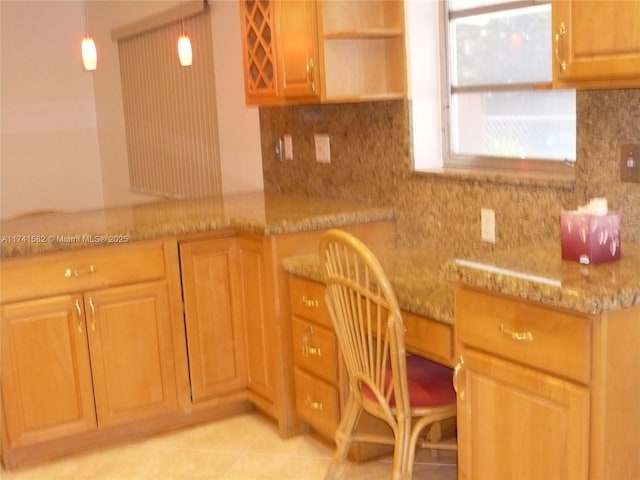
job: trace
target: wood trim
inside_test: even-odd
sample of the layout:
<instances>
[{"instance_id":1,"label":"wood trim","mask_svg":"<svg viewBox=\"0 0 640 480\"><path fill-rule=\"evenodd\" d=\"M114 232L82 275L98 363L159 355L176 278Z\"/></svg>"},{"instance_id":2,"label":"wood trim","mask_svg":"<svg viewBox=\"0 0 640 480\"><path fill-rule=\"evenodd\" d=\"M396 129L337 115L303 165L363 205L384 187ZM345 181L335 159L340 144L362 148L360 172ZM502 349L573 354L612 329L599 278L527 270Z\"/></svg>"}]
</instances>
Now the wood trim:
<instances>
[{"instance_id":1,"label":"wood trim","mask_svg":"<svg viewBox=\"0 0 640 480\"><path fill-rule=\"evenodd\" d=\"M169 24L202 12L208 7L207 0L181 0L179 6L167 10L120 27L113 29L111 33L111 40L118 41L159 28Z\"/></svg>"}]
</instances>

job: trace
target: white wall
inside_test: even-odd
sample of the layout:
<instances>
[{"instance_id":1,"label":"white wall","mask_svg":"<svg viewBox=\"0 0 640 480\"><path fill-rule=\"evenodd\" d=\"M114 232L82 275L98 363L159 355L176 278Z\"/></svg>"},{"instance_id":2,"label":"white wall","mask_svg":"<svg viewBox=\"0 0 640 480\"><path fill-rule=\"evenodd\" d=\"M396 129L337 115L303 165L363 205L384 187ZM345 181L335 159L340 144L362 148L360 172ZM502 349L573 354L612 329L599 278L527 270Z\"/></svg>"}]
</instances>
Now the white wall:
<instances>
[{"instance_id":1,"label":"white wall","mask_svg":"<svg viewBox=\"0 0 640 480\"><path fill-rule=\"evenodd\" d=\"M1 84L2 132L0 180L1 196L1 214L3 218L37 210L58 209L97 208L103 205L103 192L100 174L100 158L97 139L93 84L91 76L82 70L79 53L80 40L83 34L83 21L82 10L76 2L4 1L0 1L1 15Z\"/></svg>"},{"instance_id":2,"label":"white wall","mask_svg":"<svg viewBox=\"0 0 640 480\"><path fill-rule=\"evenodd\" d=\"M129 192L129 184L117 45L111 38L112 29L179 5L179 1L167 0L92 0L87 3L89 29L96 42L98 53L98 69L92 73L82 71L79 53L80 41L84 33L83 2L74 0L41 2L1 0L2 48L2 132L0 165L2 218L41 209L81 210L149 201L150 197ZM244 103L239 8L236 0L211 0L220 148L224 193L259 190L263 188L258 113L257 108L247 108Z\"/></svg>"}]
</instances>

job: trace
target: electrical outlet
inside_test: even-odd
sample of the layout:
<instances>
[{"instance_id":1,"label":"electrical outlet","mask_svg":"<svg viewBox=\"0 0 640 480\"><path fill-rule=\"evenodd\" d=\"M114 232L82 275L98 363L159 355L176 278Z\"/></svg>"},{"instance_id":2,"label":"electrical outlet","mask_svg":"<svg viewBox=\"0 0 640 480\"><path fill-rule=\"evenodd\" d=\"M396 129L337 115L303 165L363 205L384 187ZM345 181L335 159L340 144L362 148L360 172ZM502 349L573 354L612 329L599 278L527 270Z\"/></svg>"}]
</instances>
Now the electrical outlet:
<instances>
[{"instance_id":1,"label":"electrical outlet","mask_svg":"<svg viewBox=\"0 0 640 480\"><path fill-rule=\"evenodd\" d=\"M285 160L293 160L293 154L292 139L291 135L286 134L288 135L284 135L283 139L284 147L284 156Z\"/></svg>"},{"instance_id":2,"label":"electrical outlet","mask_svg":"<svg viewBox=\"0 0 640 480\"><path fill-rule=\"evenodd\" d=\"M323 134L315 134L314 137L315 143L315 147L316 161L322 163L330 163L330 142L329 135Z\"/></svg>"},{"instance_id":3,"label":"electrical outlet","mask_svg":"<svg viewBox=\"0 0 640 480\"><path fill-rule=\"evenodd\" d=\"M487 242L492 243L496 243L496 237L495 210L486 208L481 208L481 240Z\"/></svg>"},{"instance_id":4,"label":"electrical outlet","mask_svg":"<svg viewBox=\"0 0 640 480\"><path fill-rule=\"evenodd\" d=\"M620 180L623 182L627 182L640 183L640 144L622 144L620 151Z\"/></svg>"}]
</instances>

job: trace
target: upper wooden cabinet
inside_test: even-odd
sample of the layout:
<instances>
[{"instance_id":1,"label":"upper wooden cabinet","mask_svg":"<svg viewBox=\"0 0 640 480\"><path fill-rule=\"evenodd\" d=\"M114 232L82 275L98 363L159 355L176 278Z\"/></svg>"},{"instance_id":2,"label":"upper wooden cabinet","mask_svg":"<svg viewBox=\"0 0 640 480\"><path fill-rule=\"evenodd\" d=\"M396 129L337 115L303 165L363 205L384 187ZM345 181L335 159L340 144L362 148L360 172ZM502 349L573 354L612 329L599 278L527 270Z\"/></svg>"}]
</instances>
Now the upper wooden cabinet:
<instances>
[{"instance_id":1,"label":"upper wooden cabinet","mask_svg":"<svg viewBox=\"0 0 640 480\"><path fill-rule=\"evenodd\" d=\"M253 105L349 102L406 97L406 65L404 11L403 2L395 0L328 1L324 0L241 0L241 8L246 102Z\"/></svg>"},{"instance_id":2,"label":"upper wooden cabinet","mask_svg":"<svg viewBox=\"0 0 640 480\"><path fill-rule=\"evenodd\" d=\"M270 0L240 0L240 6L243 48L243 62L246 102L251 105L275 103L278 99L275 47L273 34L274 30L274 3Z\"/></svg>"},{"instance_id":3,"label":"upper wooden cabinet","mask_svg":"<svg viewBox=\"0 0 640 480\"><path fill-rule=\"evenodd\" d=\"M553 24L554 86L560 87L591 88L627 88L640 86L640 31L638 24L640 17L640 0L616 1L554 0L552 8Z\"/></svg>"},{"instance_id":4,"label":"upper wooden cabinet","mask_svg":"<svg viewBox=\"0 0 640 480\"><path fill-rule=\"evenodd\" d=\"M316 1L276 1L277 7L278 21L277 25L279 69L281 81L281 96L288 100L305 99L312 102L320 99L320 86L317 27Z\"/></svg>"}]
</instances>

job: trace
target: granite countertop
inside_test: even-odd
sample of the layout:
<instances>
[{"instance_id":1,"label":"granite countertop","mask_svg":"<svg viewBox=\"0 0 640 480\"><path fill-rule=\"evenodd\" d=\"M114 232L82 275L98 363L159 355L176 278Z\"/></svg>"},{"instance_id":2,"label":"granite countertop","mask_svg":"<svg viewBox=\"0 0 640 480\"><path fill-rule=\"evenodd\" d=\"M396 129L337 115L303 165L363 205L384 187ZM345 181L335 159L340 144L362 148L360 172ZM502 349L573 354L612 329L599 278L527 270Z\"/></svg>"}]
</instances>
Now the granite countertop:
<instances>
[{"instance_id":1,"label":"granite countertop","mask_svg":"<svg viewBox=\"0 0 640 480\"><path fill-rule=\"evenodd\" d=\"M560 242L549 242L526 248L479 254L465 258L456 258L418 247L407 247L392 245L368 245L385 270L395 291L402 309L420 315L449 324L454 323L454 297L453 286L456 282L475 287L585 314L595 314L640 306L640 244L622 243L620 260L593 265L582 265L576 262L561 260ZM284 259L283 268L290 273L319 282L324 280L317 253Z\"/></svg>"},{"instance_id":2,"label":"granite countertop","mask_svg":"<svg viewBox=\"0 0 640 480\"><path fill-rule=\"evenodd\" d=\"M418 247L409 247L390 244L367 245L380 262L394 289L401 309L445 323L454 324L454 301L452 284L443 275L442 268L451 258L447 255ZM324 277L321 267L318 253L295 256L287 258L282 262L284 270L295 275L322 283Z\"/></svg>"},{"instance_id":3,"label":"granite countertop","mask_svg":"<svg viewBox=\"0 0 640 480\"><path fill-rule=\"evenodd\" d=\"M79 248L109 243L117 243L233 228L241 231L271 235L300 232L318 229L393 219L395 214L391 208L374 206L346 201L257 192L199 199L163 201L94 211L38 213L4 221L0 224L0 258L32 255L52 251Z\"/></svg>"},{"instance_id":4,"label":"granite countertop","mask_svg":"<svg viewBox=\"0 0 640 480\"><path fill-rule=\"evenodd\" d=\"M600 314L608 311L625 309L640 306L640 244L621 242L621 259L610 262L588 265L583 265L577 262L562 260L560 241L541 244L531 247L478 255L472 258L459 258L447 263L444 270L445 277L449 280L476 287L586 314Z\"/></svg>"}]
</instances>

